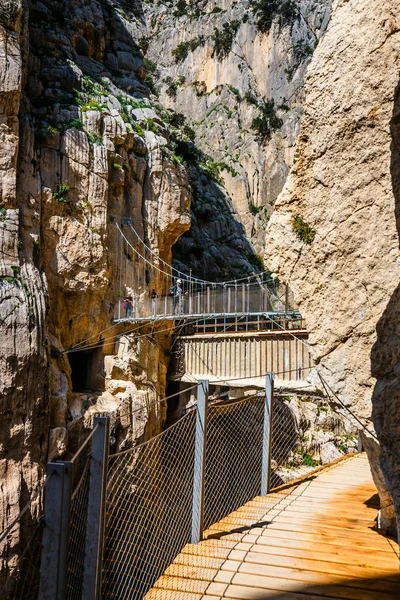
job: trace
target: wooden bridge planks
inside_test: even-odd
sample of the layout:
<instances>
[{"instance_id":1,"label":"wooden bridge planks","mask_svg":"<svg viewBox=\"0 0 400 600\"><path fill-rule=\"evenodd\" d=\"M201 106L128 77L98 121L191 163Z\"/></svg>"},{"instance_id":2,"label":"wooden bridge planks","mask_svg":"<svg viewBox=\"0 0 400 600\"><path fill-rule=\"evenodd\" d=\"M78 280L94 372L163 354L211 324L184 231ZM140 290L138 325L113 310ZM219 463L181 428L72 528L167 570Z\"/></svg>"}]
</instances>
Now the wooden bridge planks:
<instances>
[{"instance_id":1,"label":"wooden bridge planks","mask_svg":"<svg viewBox=\"0 0 400 600\"><path fill-rule=\"evenodd\" d=\"M210 528L205 534L205 540L196 546L189 543L146 596L146 600L215 600L223 598L242 600L320 600L324 598L336 598L346 600L387 600L400 597L399 549L397 544L381 535L373 529L377 512L376 494L366 455L358 455L335 465L296 485L263 498L258 497Z\"/></svg>"}]
</instances>

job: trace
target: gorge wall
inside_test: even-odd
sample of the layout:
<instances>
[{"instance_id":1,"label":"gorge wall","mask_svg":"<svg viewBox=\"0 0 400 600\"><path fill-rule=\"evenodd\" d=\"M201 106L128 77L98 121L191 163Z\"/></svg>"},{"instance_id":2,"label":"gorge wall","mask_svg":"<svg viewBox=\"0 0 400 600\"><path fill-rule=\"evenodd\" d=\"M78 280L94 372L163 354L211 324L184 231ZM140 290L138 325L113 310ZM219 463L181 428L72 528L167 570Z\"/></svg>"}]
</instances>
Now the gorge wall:
<instances>
[{"instance_id":1,"label":"gorge wall","mask_svg":"<svg viewBox=\"0 0 400 600\"><path fill-rule=\"evenodd\" d=\"M238 213L248 236L258 253L263 255L265 228L292 164L296 141L303 113L304 77L308 65L328 22L331 0L302 0L298 2L287 2L287 13L279 12L278 3L270 3L263 14L257 10L258 3L208 0L186 3L182 0L173 3L161 1L142 3L148 26L148 48L146 57L154 67L161 103L184 115L193 133L193 141L202 154L202 162L208 170L216 171L225 189L217 202L213 202L208 189L199 184L198 178L192 176L192 227L174 246L174 256L181 269L183 256L195 273L201 273L215 265L213 275L222 278L221 262L233 260L228 249L238 247L237 234L226 226L226 213L233 209ZM261 16L266 14L271 21L265 24ZM249 248L245 246L240 249L245 255ZM222 246L215 245L215 240L222 240Z\"/></svg>"},{"instance_id":2,"label":"gorge wall","mask_svg":"<svg viewBox=\"0 0 400 600\"><path fill-rule=\"evenodd\" d=\"M150 129L146 121L145 131L130 114L133 107L140 111L145 101L130 100L133 90L147 95L141 52L133 36L105 2L42 2L22 3L9 1L1 6L0 110L1 114L0 201L0 293L1 501L0 514L2 529L19 511L43 477L46 459L57 459L81 439L71 427L76 421L90 428L90 415L96 412L114 412L113 441L120 447L158 432L166 416L161 400L165 393L170 332L157 333L158 325L148 338L126 338L102 344L98 332L107 338L124 330L109 328L118 280L127 290L115 256L119 246L116 229L109 217L130 217L135 228L152 243L152 248L165 260L171 260L171 246L190 224L189 203L186 169L161 154L163 121ZM88 352L68 356L62 352L87 340L97 344ZM135 293L147 297L148 287L143 275ZM18 544L18 531L8 544ZM115 65L113 73L106 65Z\"/></svg>"},{"instance_id":3,"label":"gorge wall","mask_svg":"<svg viewBox=\"0 0 400 600\"><path fill-rule=\"evenodd\" d=\"M223 255L224 239L230 236L229 260L223 270L230 278L255 271L255 256L236 211L217 181L217 175L202 167L196 153L189 166L181 152L192 148L191 134L184 119L161 106L144 60L147 26L141 2L113 2L106 0L73 0L67 4L61 0L8 0L0 5L0 314L0 484L2 489L0 519L2 529L19 511L43 478L46 459L56 460L75 449L95 413L112 413L112 445L118 449L158 433L165 419L165 390L172 330L164 323L140 331L141 336L129 335L129 327L110 325L114 306L128 290L120 258L137 264L121 245L116 228L109 218L130 218L136 231L164 261L171 262L171 247L191 225L189 170L197 172L210 201L226 206L223 239L215 241ZM152 284L160 291L166 284L165 277L146 271L139 274L134 294L140 300L147 300ZM19 530L6 544L17 549Z\"/></svg>"},{"instance_id":4,"label":"gorge wall","mask_svg":"<svg viewBox=\"0 0 400 600\"><path fill-rule=\"evenodd\" d=\"M400 517L398 359L398 284L400 276L398 225L399 165L398 160L398 94L400 58L400 15L395 0L367 1L363 2L336 0L333 4L330 24L314 55L308 70L305 88L305 114L296 150L293 169L267 228L266 255L269 267L290 285L308 326L313 356L319 363L321 373L344 402L366 417L370 415L370 401L374 386L374 377L378 379L373 398L373 419L382 448L381 464ZM370 356L373 343L372 370Z\"/></svg>"},{"instance_id":5,"label":"gorge wall","mask_svg":"<svg viewBox=\"0 0 400 600\"><path fill-rule=\"evenodd\" d=\"M128 218L157 255L198 276L220 280L247 275L263 268L262 261L284 281L289 283L309 328L311 348L325 378L342 399L368 417L374 376L379 380L374 397L374 419L383 449L382 460L389 487L400 506L398 419L398 361L397 329L399 265L396 220L399 189L398 141L400 22L395 0L334 0L330 18L331 0L298 0L295 12L276 13L259 28L260 15L248 1L148 2L121 0L6 0L0 9L0 410L1 524L16 515L42 477L46 459L62 457L96 412L113 413L113 446L120 448L158 432L165 418L164 397L172 331L164 323L136 338L122 325L109 328L114 306L127 286L118 263L118 235L109 217ZM152 285L160 289L167 284L161 275L152 280L140 275L135 294L145 300ZM66 355L63 351L90 343L94 348ZM371 376L369 358L380 320Z\"/></svg>"},{"instance_id":6,"label":"gorge wall","mask_svg":"<svg viewBox=\"0 0 400 600\"><path fill-rule=\"evenodd\" d=\"M46 459L62 457L75 439L71 427L77 420L86 426L95 412L114 412L113 438L119 447L157 431L165 418L160 400L165 391L170 334L161 323L148 338L125 337L115 345L115 335L125 332L123 327L109 329L114 306L127 287L118 260L119 238L109 217L130 218L135 228L161 258L169 262L173 245L178 264L204 277L220 279L250 274L263 266L253 247L263 250L263 229L289 169L302 113L303 81L306 67L328 20L330 1L301 0L295 14L274 15L262 32L257 24L259 17L248 2L152 3L105 0L42 1L8 0L1 5L0 108L1 115L0 264L1 329L0 333L1 455L2 482L7 482L1 513L5 523L28 498L42 476ZM146 299L151 285L165 286L162 274L150 282L148 273L139 278L135 295ZM177 61L176 47L191 41L194 23L201 42ZM265 112L262 141L252 121ZM90 342L94 346L84 353L80 348ZM72 348L78 351L67 356L64 351Z\"/></svg>"}]
</instances>

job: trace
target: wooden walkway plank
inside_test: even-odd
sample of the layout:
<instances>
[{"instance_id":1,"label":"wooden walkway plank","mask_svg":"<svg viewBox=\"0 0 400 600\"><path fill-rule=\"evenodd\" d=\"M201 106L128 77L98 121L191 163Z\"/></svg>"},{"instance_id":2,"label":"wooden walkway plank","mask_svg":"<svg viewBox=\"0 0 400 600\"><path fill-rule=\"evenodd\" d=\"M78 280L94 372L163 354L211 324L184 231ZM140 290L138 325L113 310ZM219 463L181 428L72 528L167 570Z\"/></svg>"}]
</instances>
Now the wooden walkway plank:
<instances>
[{"instance_id":1,"label":"wooden walkway plank","mask_svg":"<svg viewBox=\"0 0 400 600\"><path fill-rule=\"evenodd\" d=\"M222 598L241 600L321 600L330 598L344 600L392 600L400 597L399 552L398 545L375 532L376 494L365 455L359 455L330 466L305 480L279 489L266 497L257 497L209 528L205 533L205 539L198 545L187 544L171 565L146 596L144 600L218 600Z\"/></svg>"},{"instance_id":2,"label":"wooden walkway plank","mask_svg":"<svg viewBox=\"0 0 400 600\"><path fill-rule=\"evenodd\" d=\"M380 546L375 545L375 541L369 537L365 540L360 540L358 536L351 540L351 545L349 548L349 541L343 536L341 540L336 536L322 536L317 542L315 534L307 532L294 532L290 530L277 529L268 531L268 534L256 535L248 534L242 537L242 541L248 543L268 544L270 539L276 539L280 541L276 545L282 545L281 540L285 542L290 541L294 541L304 548L309 544L315 544L322 543L329 546L338 546L348 550L354 554L358 552L360 548L369 552L381 552L398 555L395 550L390 544L389 540L383 540Z\"/></svg>"},{"instance_id":3,"label":"wooden walkway plank","mask_svg":"<svg viewBox=\"0 0 400 600\"><path fill-rule=\"evenodd\" d=\"M321 543L313 543L309 549L305 548L303 542L289 539L287 540L276 538L269 540L265 538L258 538L256 543L238 543L236 547L240 550L244 549L248 550L253 547L253 551L258 552L297 557L304 557L317 559L323 554L326 560L337 562L343 562L347 564L359 564L359 561L353 548L331 544ZM390 567L396 568L399 562L398 558L392 551L383 553L378 552L375 550L363 549L363 556L364 563L370 566L381 566L385 568Z\"/></svg>"}]
</instances>

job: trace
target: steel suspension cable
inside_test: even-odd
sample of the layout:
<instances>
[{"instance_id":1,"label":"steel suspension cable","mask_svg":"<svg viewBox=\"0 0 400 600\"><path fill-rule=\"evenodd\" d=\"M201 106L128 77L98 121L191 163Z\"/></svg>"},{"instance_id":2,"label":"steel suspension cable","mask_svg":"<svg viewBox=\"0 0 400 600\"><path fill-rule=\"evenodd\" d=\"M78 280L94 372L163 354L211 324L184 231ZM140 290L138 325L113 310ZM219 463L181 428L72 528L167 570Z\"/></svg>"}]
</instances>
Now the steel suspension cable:
<instances>
[{"instance_id":1,"label":"steel suspension cable","mask_svg":"<svg viewBox=\"0 0 400 600\"><path fill-rule=\"evenodd\" d=\"M337 401L344 409L348 411L361 427L365 430L378 442L379 442L377 437L373 433L369 431L367 427L360 419L357 415L355 415L351 409L343 403L343 402L339 397L332 389L323 377L317 368L317 373L326 393L327 397L330 398L329 391ZM341 414L343 413L338 413ZM342 415L345 416L347 415Z\"/></svg>"},{"instance_id":2,"label":"steel suspension cable","mask_svg":"<svg viewBox=\"0 0 400 600\"><path fill-rule=\"evenodd\" d=\"M84 351L89 349L93 349L99 347L103 347L110 344L104 344L105 341L118 339L120 337L127 335L136 331L149 325L149 323L147 322L135 328L106 338L100 342L94 342L85 346L81 346L76 348L73 348L63 351L62 354L67 354L75 352ZM179 324L177 325L172 325L168 328L157 330L154 334L162 333L166 331L174 330L180 326ZM202 318L197 318L188 321L185 325L190 325L195 324L204 319ZM136 337L135 339L148 336L149 334L147 333Z\"/></svg>"},{"instance_id":3,"label":"steel suspension cable","mask_svg":"<svg viewBox=\"0 0 400 600\"><path fill-rule=\"evenodd\" d=\"M185 280L189 280L189 276L181 271L178 270L164 261L160 258L144 244L143 240L139 236L138 238L145 248L146 248L154 255L158 258L159 261L168 266L171 271L170 273L161 269L152 263L136 249L131 244L124 234L116 221L115 220L115 225L120 234L124 239L132 250L134 252L142 259L158 271L170 277L172 276L172 272L175 271L185 278ZM222 282L215 282L192 277L191 280L203 284L218 286L223 286L229 284L233 284L236 282L248 281L250 279L260 278L262 276L266 274L270 274L268 270L265 271L246 276L238 279L234 279ZM254 285L260 285L259 281Z\"/></svg>"}]
</instances>

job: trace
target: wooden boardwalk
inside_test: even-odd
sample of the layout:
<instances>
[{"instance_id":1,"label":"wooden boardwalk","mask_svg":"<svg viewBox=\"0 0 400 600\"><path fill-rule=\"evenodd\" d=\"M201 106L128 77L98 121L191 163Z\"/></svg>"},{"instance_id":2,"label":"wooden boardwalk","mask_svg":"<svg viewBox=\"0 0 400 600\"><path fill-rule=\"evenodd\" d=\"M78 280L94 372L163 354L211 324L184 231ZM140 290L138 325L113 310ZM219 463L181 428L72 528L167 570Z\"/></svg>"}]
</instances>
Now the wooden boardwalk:
<instances>
[{"instance_id":1,"label":"wooden boardwalk","mask_svg":"<svg viewBox=\"0 0 400 600\"><path fill-rule=\"evenodd\" d=\"M377 508L377 498L366 455L358 455L331 466L309 479L265 497L257 497L206 531L205 540L196 546L189 543L146 596L145 600L217 600L224 598L243 600L296 600L330 598L354 600L386 600L400 598L399 553L398 545L374 531Z\"/></svg>"}]
</instances>

